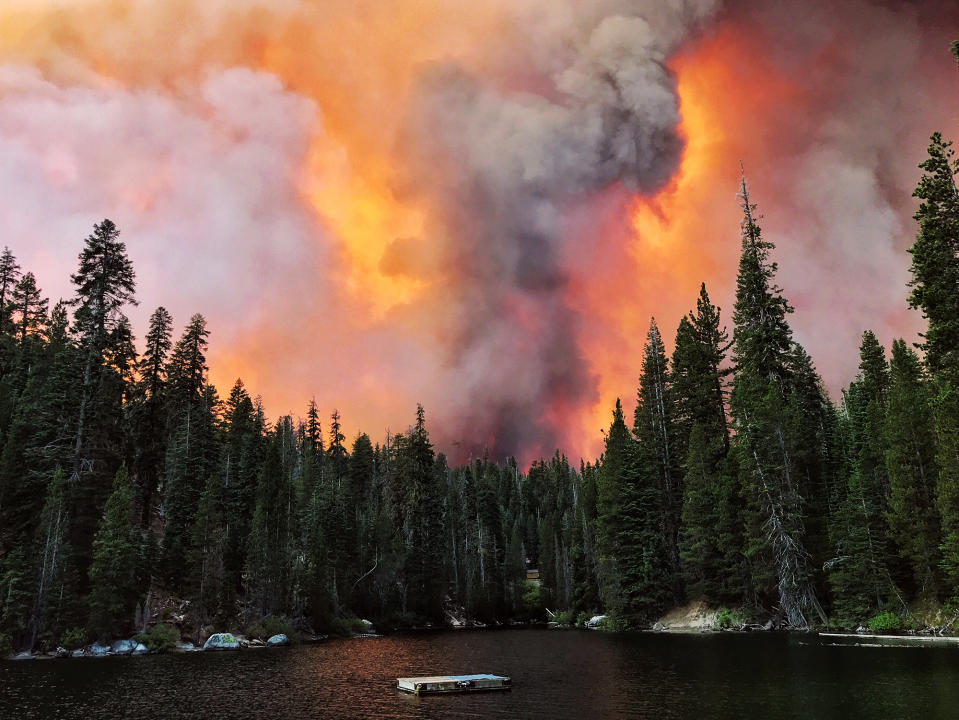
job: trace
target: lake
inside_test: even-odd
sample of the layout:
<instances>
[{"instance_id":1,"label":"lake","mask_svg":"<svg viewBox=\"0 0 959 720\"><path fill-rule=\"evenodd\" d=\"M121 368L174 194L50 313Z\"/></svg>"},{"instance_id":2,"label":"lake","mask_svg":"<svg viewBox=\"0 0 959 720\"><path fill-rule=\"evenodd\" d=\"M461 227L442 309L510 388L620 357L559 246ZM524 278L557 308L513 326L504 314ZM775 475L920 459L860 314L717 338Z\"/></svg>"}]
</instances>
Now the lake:
<instances>
[{"instance_id":1,"label":"lake","mask_svg":"<svg viewBox=\"0 0 959 720\"><path fill-rule=\"evenodd\" d=\"M139 718L444 718L544 718L548 719L663 718L919 718L929 720L959 717L959 647L879 648L821 646L808 637L779 634L616 634L538 629L511 629L407 634L378 638L337 639L321 644L289 648L117 658L0 662L0 718ZM512 676L513 691L416 698L394 689L396 676L489 672Z\"/></svg>"}]
</instances>

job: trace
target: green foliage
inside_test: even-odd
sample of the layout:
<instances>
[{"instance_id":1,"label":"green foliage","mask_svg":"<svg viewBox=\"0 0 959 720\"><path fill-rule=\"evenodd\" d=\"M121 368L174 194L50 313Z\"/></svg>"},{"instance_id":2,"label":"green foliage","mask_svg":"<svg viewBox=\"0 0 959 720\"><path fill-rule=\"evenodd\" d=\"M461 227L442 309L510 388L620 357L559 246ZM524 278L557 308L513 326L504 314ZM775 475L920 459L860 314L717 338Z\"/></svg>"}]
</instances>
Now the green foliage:
<instances>
[{"instance_id":1,"label":"green foliage","mask_svg":"<svg viewBox=\"0 0 959 720\"><path fill-rule=\"evenodd\" d=\"M737 627L741 627L746 621L744 613L740 610L736 610L723 607L717 612L716 621L718 627L724 629Z\"/></svg>"},{"instance_id":2,"label":"green foliage","mask_svg":"<svg viewBox=\"0 0 959 720\"><path fill-rule=\"evenodd\" d=\"M166 624L158 624L151 626L146 632L138 634L136 638L137 642L144 644L151 652L163 652L175 648L180 640L180 632L173 626Z\"/></svg>"},{"instance_id":3,"label":"green foliage","mask_svg":"<svg viewBox=\"0 0 959 720\"><path fill-rule=\"evenodd\" d=\"M291 642L294 642L298 635L295 630L293 625L285 618L272 616L267 616L252 623L246 627L245 632L247 637L259 639L265 641L271 637L278 634L285 634Z\"/></svg>"},{"instance_id":4,"label":"green foliage","mask_svg":"<svg viewBox=\"0 0 959 720\"><path fill-rule=\"evenodd\" d=\"M136 599L136 589L134 585L139 540L133 521L134 496L125 465L117 472L113 492L107 502L93 545L93 560L89 573L91 592L89 597L90 629L98 638L107 639L131 620Z\"/></svg>"},{"instance_id":5,"label":"green foliage","mask_svg":"<svg viewBox=\"0 0 959 720\"><path fill-rule=\"evenodd\" d=\"M574 624L574 614L572 610L568 610L555 612L551 618L551 621L561 625L570 625Z\"/></svg>"},{"instance_id":6,"label":"green foliage","mask_svg":"<svg viewBox=\"0 0 959 720\"><path fill-rule=\"evenodd\" d=\"M78 627L70 627L63 631L60 638L60 643L65 649L72 650L82 647L87 643L88 637L88 632L86 628Z\"/></svg>"},{"instance_id":7,"label":"green foliage","mask_svg":"<svg viewBox=\"0 0 959 720\"><path fill-rule=\"evenodd\" d=\"M542 589L540 585L531 581L526 581L522 600L522 607L529 617L536 619L541 618L545 613L545 608Z\"/></svg>"},{"instance_id":8,"label":"green foliage","mask_svg":"<svg viewBox=\"0 0 959 720\"><path fill-rule=\"evenodd\" d=\"M902 619L896 614L890 611L885 611L871 618L868 623L869 629L874 632L885 633L892 633L897 632L902 629L903 625Z\"/></svg>"},{"instance_id":9,"label":"green foliage","mask_svg":"<svg viewBox=\"0 0 959 720\"><path fill-rule=\"evenodd\" d=\"M10 637L6 634L0 631L0 658L9 655L13 652L13 648L12 643Z\"/></svg>"},{"instance_id":10,"label":"green foliage","mask_svg":"<svg viewBox=\"0 0 959 720\"><path fill-rule=\"evenodd\" d=\"M347 618L337 617L332 620L330 624L330 631L335 634L345 637L366 633L368 628L365 623L359 618ZM413 627L417 624L414 615L409 615L405 617L396 617L392 620L397 623L394 627L402 628L407 627Z\"/></svg>"}]
</instances>

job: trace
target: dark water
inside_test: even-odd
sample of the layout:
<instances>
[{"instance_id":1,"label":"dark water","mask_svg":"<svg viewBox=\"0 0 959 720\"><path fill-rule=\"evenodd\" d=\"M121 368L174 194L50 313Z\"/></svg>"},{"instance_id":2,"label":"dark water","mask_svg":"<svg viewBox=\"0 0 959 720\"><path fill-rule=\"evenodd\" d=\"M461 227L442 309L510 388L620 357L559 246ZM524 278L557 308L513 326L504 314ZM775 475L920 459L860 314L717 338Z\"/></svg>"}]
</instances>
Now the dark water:
<instances>
[{"instance_id":1,"label":"dark water","mask_svg":"<svg viewBox=\"0 0 959 720\"><path fill-rule=\"evenodd\" d=\"M61 718L532 718L601 720L605 718L917 718L927 720L959 718L959 648L875 648L806 646L785 635L716 635L612 634L527 629L426 634L333 641L319 645L225 653L202 653L120 658L0 662L0 718L56 717ZM514 679L512 692L415 698L394 690L396 676L475 672L505 673Z\"/></svg>"}]
</instances>

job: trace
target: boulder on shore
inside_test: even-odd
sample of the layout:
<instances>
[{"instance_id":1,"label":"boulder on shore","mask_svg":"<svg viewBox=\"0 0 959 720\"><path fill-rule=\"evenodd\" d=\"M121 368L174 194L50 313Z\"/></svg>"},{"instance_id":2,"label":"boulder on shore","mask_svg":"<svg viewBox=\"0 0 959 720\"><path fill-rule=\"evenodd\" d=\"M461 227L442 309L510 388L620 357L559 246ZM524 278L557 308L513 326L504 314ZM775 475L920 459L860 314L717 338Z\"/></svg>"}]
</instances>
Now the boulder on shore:
<instances>
[{"instance_id":1,"label":"boulder on shore","mask_svg":"<svg viewBox=\"0 0 959 720\"><path fill-rule=\"evenodd\" d=\"M147 646L141 643L137 643L133 649L132 654L137 655L145 654L149 652L149 650Z\"/></svg>"},{"instance_id":2,"label":"boulder on shore","mask_svg":"<svg viewBox=\"0 0 959 720\"><path fill-rule=\"evenodd\" d=\"M239 640L232 633L215 633L208 638L203 647L204 650L239 650L240 646Z\"/></svg>"},{"instance_id":3,"label":"boulder on shore","mask_svg":"<svg viewBox=\"0 0 959 720\"><path fill-rule=\"evenodd\" d=\"M75 658L80 657L84 657L86 653L84 648L78 648L71 652L70 656Z\"/></svg>"},{"instance_id":4,"label":"boulder on shore","mask_svg":"<svg viewBox=\"0 0 959 720\"><path fill-rule=\"evenodd\" d=\"M271 646L284 646L290 644L288 637L284 634L277 634L272 636L267 640L267 644Z\"/></svg>"},{"instance_id":5,"label":"boulder on shore","mask_svg":"<svg viewBox=\"0 0 959 720\"><path fill-rule=\"evenodd\" d=\"M197 649L193 643L188 641L182 641L182 640L176 644L176 650L183 652L193 652Z\"/></svg>"},{"instance_id":6,"label":"boulder on shore","mask_svg":"<svg viewBox=\"0 0 959 720\"><path fill-rule=\"evenodd\" d=\"M655 632L662 632L667 630L669 628L661 622L657 621L657 622L653 624L652 629Z\"/></svg>"},{"instance_id":7,"label":"boulder on shore","mask_svg":"<svg viewBox=\"0 0 959 720\"><path fill-rule=\"evenodd\" d=\"M92 656L98 657L102 657L107 656L110 652L110 646L98 643L94 643L94 644L90 646L89 651Z\"/></svg>"},{"instance_id":8,"label":"boulder on shore","mask_svg":"<svg viewBox=\"0 0 959 720\"><path fill-rule=\"evenodd\" d=\"M129 640L115 640L111 647L111 651L113 654L122 655L132 654L136 646L136 642Z\"/></svg>"},{"instance_id":9,"label":"boulder on shore","mask_svg":"<svg viewBox=\"0 0 959 720\"><path fill-rule=\"evenodd\" d=\"M375 634L375 628L372 622L365 619L361 619L359 623L363 623L364 628L363 634Z\"/></svg>"},{"instance_id":10,"label":"boulder on shore","mask_svg":"<svg viewBox=\"0 0 959 720\"><path fill-rule=\"evenodd\" d=\"M606 619L607 615L597 615L592 617L587 621L586 626L588 628L596 629L601 625L602 621Z\"/></svg>"}]
</instances>

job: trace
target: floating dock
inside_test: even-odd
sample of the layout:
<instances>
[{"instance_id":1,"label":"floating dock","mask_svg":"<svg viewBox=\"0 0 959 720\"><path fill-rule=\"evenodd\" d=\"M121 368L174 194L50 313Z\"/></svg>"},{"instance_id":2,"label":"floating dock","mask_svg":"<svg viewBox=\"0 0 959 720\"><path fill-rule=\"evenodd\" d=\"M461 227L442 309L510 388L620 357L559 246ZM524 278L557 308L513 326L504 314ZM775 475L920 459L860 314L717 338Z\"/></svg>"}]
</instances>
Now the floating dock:
<instances>
[{"instance_id":1,"label":"floating dock","mask_svg":"<svg viewBox=\"0 0 959 720\"><path fill-rule=\"evenodd\" d=\"M401 678L397 678L397 688L403 691L417 695L426 694L457 693L481 691L511 690L511 678L507 677L488 674L476 674L474 675L459 675Z\"/></svg>"}]
</instances>

